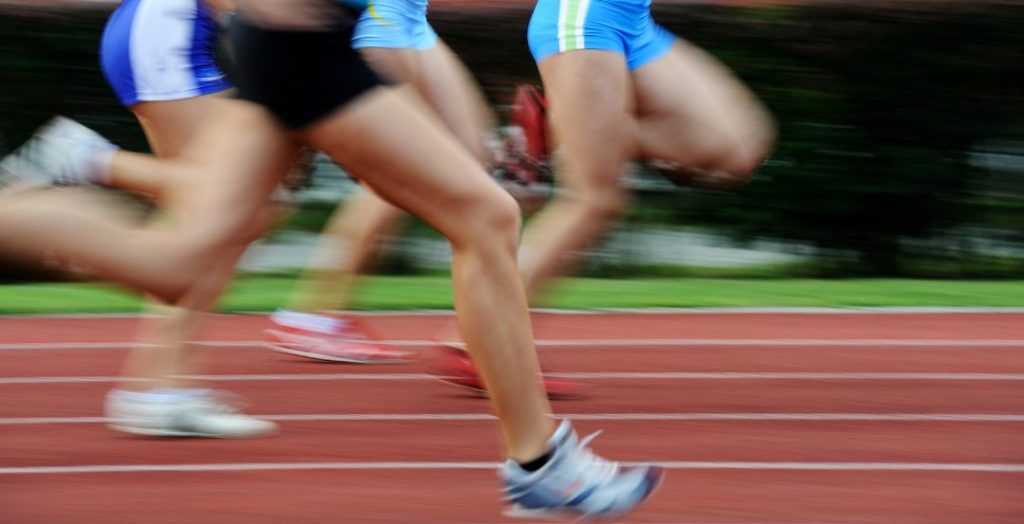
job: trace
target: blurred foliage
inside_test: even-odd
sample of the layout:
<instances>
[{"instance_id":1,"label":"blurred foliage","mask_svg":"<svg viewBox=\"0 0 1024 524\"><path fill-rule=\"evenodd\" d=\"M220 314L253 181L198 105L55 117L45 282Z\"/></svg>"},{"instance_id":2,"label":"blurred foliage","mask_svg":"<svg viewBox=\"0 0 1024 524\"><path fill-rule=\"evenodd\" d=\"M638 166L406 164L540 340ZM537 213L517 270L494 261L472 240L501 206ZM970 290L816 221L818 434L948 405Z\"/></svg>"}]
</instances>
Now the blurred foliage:
<instances>
[{"instance_id":1,"label":"blurred foliage","mask_svg":"<svg viewBox=\"0 0 1024 524\"><path fill-rule=\"evenodd\" d=\"M121 106L113 95L99 69L99 42L110 8L67 8L19 6L0 6L0 131L0 152L12 149L28 138L35 129L56 113L75 118L93 127L117 143L134 150L147 151L145 138L132 115Z\"/></svg>"},{"instance_id":2,"label":"blurred foliage","mask_svg":"<svg viewBox=\"0 0 1024 524\"><path fill-rule=\"evenodd\" d=\"M818 248L817 273L943 276L1016 276L1024 254L1024 61L1024 4L965 0L933 3L833 3L760 7L656 3L655 16L663 25L715 54L749 83L778 117L781 141L777 152L749 186L737 193L641 190L631 221L684 224L716 229L740 240L775 238L804 242ZM143 137L128 113L118 106L98 71L96 48L108 7L57 11L0 6L0 150L11 148L54 112L79 118L128 148L145 149ZM508 86L519 81L536 81L537 73L526 45L525 33L531 6L525 1L522 6L433 10L433 25L486 86ZM497 103L505 103L505 89L491 89Z\"/></svg>"}]
</instances>

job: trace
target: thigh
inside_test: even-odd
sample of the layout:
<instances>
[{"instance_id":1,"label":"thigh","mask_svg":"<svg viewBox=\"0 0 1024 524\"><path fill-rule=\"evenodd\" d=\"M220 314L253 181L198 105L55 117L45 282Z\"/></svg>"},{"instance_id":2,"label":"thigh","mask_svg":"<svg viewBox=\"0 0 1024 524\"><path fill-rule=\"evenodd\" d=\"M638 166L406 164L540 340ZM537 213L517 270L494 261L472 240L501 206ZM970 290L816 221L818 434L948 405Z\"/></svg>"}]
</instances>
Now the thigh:
<instances>
[{"instance_id":1,"label":"thigh","mask_svg":"<svg viewBox=\"0 0 1024 524\"><path fill-rule=\"evenodd\" d=\"M673 135L673 140L682 149L716 149L724 145L745 144L754 149L765 149L772 140L770 117L750 90L745 86L723 65L711 56L694 45L678 40L670 51L654 61L632 72L636 109L641 126L650 122Z\"/></svg>"},{"instance_id":2,"label":"thigh","mask_svg":"<svg viewBox=\"0 0 1024 524\"><path fill-rule=\"evenodd\" d=\"M328 119L301 132L299 136L302 141L328 154L370 187L382 198L418 216L446 235L454 244L476 224L466 221L470 211L510 203L514 209L515 204L483 170L479 163L431 118L420 110L414 94L406 88L388 88L380 87L351 103Z\"/></svg>"},{"instance_id":3,"label":"thigh","mask_svg":"<svg viewBox=\"0 0 1024 524\"><path fill-rule=\"evenodd\" d=\"M244 242L251 239L253 226L267 222L263 218L271 195L298 156L298 147L290 141L271 115L259 106L243 101L227 100L215 106L205 125L198 129L192 139L173 161L181 168L182 184L176 184L174 190L183 192L176 199L188 203L182 219L208 233L219 242L223 241Z\"/></svg>"},{"instance_id":4,"label":"thigh","mask_svg":"<svg viewBox=\"0 0 1024 524\"><path fill-rule=\"evenodd\" d=\"M422 70L417 51L407 48L377 47L364 47L359 49L360 54L363 58L376 72L389 81L395 83L407 83L417 86L420 82Z\"/></svg>"},{"instance_id":5,"label":"thigh","mask_svg":"<svg viewBox=\"0 0 1024 524\"><path fill-rule=\"evenodd\" d=\"M201 129L228 99L225 93L208 95L171 101L144 102L131 107L132 111L141 124L154 153L161 157L174 157L181 153Z\"/></svg>"},{"instance_id":6,"label":"thigh","mask_svg":"<svg viewBox=\"0 0 1024 524\"><path fill-rule=\"evenodd\" d=\"M420 64L421 80L418 90L437 113L446 126L467 149L486 164L490 157L490 151L485 139L487 133L493 124L494 118L483 94L469 71L449 47L442 42L438 42L435 47L417 52Z\"/></svg>"},{"instance_id":7,"label":"thigh","mask_svg":"<svg viewBox=\"0 0 1024 524\"><path fill-rule=\"evenodd\" d=\"M625 58L617 53L592 50L581 50L552 56L540 63L540 70L548 99L551 123L555 140L561 147L564 157L565 168L559 172L562 183L571 190L584 191L617 187L621 168L627 157L629 130L628 114L630 95L629 80Z\"/></svg>"}]
</instances>

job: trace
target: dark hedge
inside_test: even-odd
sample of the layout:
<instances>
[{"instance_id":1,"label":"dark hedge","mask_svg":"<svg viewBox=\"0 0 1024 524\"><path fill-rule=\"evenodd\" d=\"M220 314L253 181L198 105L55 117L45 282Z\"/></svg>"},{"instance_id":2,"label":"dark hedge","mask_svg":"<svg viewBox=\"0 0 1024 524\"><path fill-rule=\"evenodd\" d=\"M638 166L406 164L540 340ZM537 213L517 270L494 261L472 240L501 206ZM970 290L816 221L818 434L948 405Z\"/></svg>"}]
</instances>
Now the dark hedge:
<instances>
[{"instance_id":1,"label":"dark hedge","mask_svg":"<svg viewBox=\"0 0 1024 524\"><path fill-rule=\"evenodd\" d=\"M641 192L634 219L712 227L741 239L773 237L810 243L820 248L823 264L874 274L929 274L927 261L951 264L991 254L994 245L1011 255L1020 249L1024 177L1024 8L1018 2L835 3L756 7L657 4L654 15L663 25L714 53L753 86L779 119L781 140L777 153L747 188L735 193L691 191ZM108 8L50 10L0 7L0 150L11 149L54 112L79 118L128 148L145 149L137 124L114 100L98 71L96 47ZM500 103L506 91L496 88L537 78L524 38L530 5L524 6L480 9L439 8L431 15L436 29L462 57ZM955 276L984 276L985 265L964 263Z\"/></svg>"}]
</instances>

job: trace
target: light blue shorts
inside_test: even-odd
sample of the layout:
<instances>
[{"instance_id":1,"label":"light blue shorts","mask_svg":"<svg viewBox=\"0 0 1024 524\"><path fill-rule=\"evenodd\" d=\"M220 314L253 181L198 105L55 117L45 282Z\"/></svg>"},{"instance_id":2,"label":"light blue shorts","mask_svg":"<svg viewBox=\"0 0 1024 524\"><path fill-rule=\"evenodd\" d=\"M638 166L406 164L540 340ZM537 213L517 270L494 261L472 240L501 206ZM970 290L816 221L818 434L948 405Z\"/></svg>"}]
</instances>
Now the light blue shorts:
<instances>
[{"instance_id":1,"label":"light blue shorts","mask_svg":"<svg viewBox=\"0 0 1024 524\"><path fill-rule=\"evenodd\" d=\"M674 35L656 23L650 13L651 0L538 0L529 25L528 40L532 54L538 63L552 55L569 51L587 49L613 51L625 57L629 69L634 70L653 61L668 52L676 39Z\"/></svg>"},{"instance_id":2,"label":"light blue shorts","mask_svg":"<svg viewBox=\"0 0 1024 524\"><path fill-rule=\"evenodd\" d=\"M106 78L120 100L127 107L146 101L164 101L190 98L223 91L231 87L215 60L218 27L211 13L201 0L125 0L113 13L107 23L101 42L101 65Z\"/></svg>"},{"instance_id":3,"label":"light blue shorts","mask_svg":"<svg viewBox=\"0 0 1024 524\"><path fill-rule=\"evenodd\" d=\"M410 49L420 51L431 49L437 45L438 36L427 20L427 12L428 0L371 0L368 7L357 24L352 42L355 49L369 47Z\"/></svg>"}]
</instances>

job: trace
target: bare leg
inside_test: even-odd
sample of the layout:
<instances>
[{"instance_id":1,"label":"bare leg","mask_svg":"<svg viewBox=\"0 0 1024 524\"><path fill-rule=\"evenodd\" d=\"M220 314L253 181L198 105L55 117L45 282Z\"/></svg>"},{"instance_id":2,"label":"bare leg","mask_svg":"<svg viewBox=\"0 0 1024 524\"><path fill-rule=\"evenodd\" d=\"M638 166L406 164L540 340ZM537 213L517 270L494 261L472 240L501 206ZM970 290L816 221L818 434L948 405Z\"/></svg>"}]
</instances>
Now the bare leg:
<instances>
[{"instance_id":1,"label":"bare leg","mask_svg":"<svg viewBox=\"0 0 1024 524\"><path fill-rule=\"evenodd\" d=\"M496 127L496 119L479 87L466 67L443 41L439 41L436 47L417 53L420 64L422 85L417 85L417 91L439 115L446 126L463 145L488 169L493 165L493 154L486 140L487 133Z\"/></svg>"},{"instance_id":2,"label":"bare leg","mask_svg":"<svg viewBox=\"0 0 1024 524\"><path fill-rule=\"evenodd\" d=\"M631 120L634 130L636 158L670 161L684 166L719 171L734 185L745 182L750 175L769 155L775 140L775 127L772 118L749 90L714 58L693 45L680 40L665 55L633 72L631 76L636 93L636 118Z\"/></svg>"},{"instance_id":3,"label":"bare leg","mask_svg":"<svg viewBox=\"0 0 1024 524\"><path fill-rule=\"evenodd\" d=\"M302 311L344 310L348 308L351 294L358 274L370 264L378 250L381 239L398 229L404 221L404 212L381 199L368 190L352 198L333 214L321 237L320 243L308 270L298 285L298 289L289 304L292 309Z\"/></svg>"},{"instance_id":4,"label":"bare leg","mask_svg":"<svg viewBox=\"0 0 1024 524\"><path fill-rule=\"evenodd\" d=\"M565 158L559 172L568 194L557 198L532 222L525 235L523 271L528 291L533 298L566 262L565 258L574 251L590 244L621 211L627 199L618 182L620 168L629 158L666 160L684 166L713 170L722 174L721 185L742 184L767 156L775 139L771 118L750 92L708 54L679 40L670 51L655 61L629 74L620 55L601 51L576 51L553 56L539 65L551 106L551 123Z\"/></svg>"},{"instance_id":5,"label":"bare leg","mask_svg":"<svg viewBox=\"0 0 1024 524\"><path fill-rule=\"evenodd\" d=\"M130 108L142 126L154 154L161 158L173 158L183 151L196 132L227 95L223 92L199 97L170 101L144 102ZM174 184L174 178L161 168L145 161L149 156L126 152L117 152L111 161L108 182L111 186L144 194L161 201L166 188Z\"/></svg>"},{"instance_id":6,"label":"bare leg","mask_svg":"<svg viewBox=\"0 0 1024 524\"><path fill-rule=\"evenodd\" d=\"M515 264L519 217L517 204L489 178L477 162L431 120L418 113L409 93L380 88L351 104L348 108L304 132L304 141L338 159L383 197L417 215L442 232L452 242L454 293L461 331L487 385L510 457L521 462L541 456L547 449L547 441L554 431L549 405L539 382L540 371L533 344L526 299ZM399 120L403 126L388 125Z\"/></svg>"},{"instance_id":7,"label":"bare leg","mask_svg":"<svg viewBox=\"0 0 1024 524\"><path fill-rule=\"evenodd\" d=\"M630 94L625 61L620 55L603 51L582 50L552 56L539 65L551 108L551 125L565 155L560 175L565 191L537 215L526 230L523 247L522 270L526 288L532 299L552 276L559 272L572 252L590 244L624 208L627 197L619 184L620 172L627 159L627 111Z\"/></svg>"},{"instance_id":8,"label":"bare leg","mask_svg":"<svg viewBox=\"0 0 1024 524\"><path fill-rule=\"evenodd\" d=\"M123 368L121 389L136 390L155 388L169 388L192 387L193 381L183 376L195 374L200 365L200 355L191 344L203 316L215 303L233 276L237 260L244 251L244 247L236 247L220 258L175 306L167 306L154 299L149 300L148 309L156 315L143 318L138 337L140 344L129 353Z\"/></svg>"},{"instance_id":9,"label":"bare leg","mask_svg":"<svg viewBox=\"0 0 1024 524\"><path fill-rule=\"evenodd\" d=\"M125 362L122 389L139 389L153 387L184 387L191 384L181 376L195 373L198 355L190 344L201 316L221 294L234 272L234 263L244 250L237 248L205 274L186 298L187 303L173 309L150 300L149 309L159 315L143 319L139 335L141 344L131 352ZM164 102L145 102L131 108L143 127L154 153L160 158L173 158L182 154L192 137L224 100L222 94ZM182 198L170 198L179 174L175 168L145 155L120 152L111 161L110 185L152 195L156 199L166 199L181 212Z\"/></svg>"},{"instance_id":10,"label":"bare leg","mask_svg":"<svg viewBox=\"0 0 1024 524\"><path fill-rule=\"evenodd\" d=\"M315 257L312 271L304 277L295 296L289 304L292 309L307 311L346 309L359 272L365 269L375 255L384 236L396 231L402 224L405 213L368 190L355 196L332 216ZM385 48L366 48L360 52L378 72L395 81L410 84L428 106L427 112L439 117L442 124L471 152L486 166L490 164L490 151L485 141L484 122L494 122L480 92L459 60L442 41L438 46L426 51Z\"/></svg>"},{"instance_id":11,"label":"bare leg","mask_svg":"<svg viewBox=\"0 0 1024 524\"><path fill-rule=\"evenodd\" d=\"M256 217L260 216L269 195L295 157L295 147L284 139L265 110L244 102L228 101L197 135L195 143L202 147L188 147L179 159L182 170L182 186L191 188L194 205L170 228L141 227L125 219L114 209L93 202L74 190L47 190L0 200L0 242L22 252L49 253L92 269L98 276L154 295L171 304L179 302L224 252L225 246L250 240Z\"/></svg>"}]
</instances>

